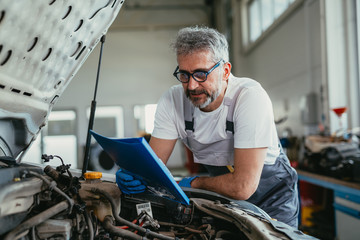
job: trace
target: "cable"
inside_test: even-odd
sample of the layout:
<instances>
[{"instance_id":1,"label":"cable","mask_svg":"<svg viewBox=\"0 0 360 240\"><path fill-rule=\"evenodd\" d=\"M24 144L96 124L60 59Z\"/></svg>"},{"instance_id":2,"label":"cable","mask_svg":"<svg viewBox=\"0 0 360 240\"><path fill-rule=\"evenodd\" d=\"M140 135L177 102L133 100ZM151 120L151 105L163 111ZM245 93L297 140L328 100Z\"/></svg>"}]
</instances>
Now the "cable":
<instances>
[{"instance_id":1,"label":"cable","mask_svg":"<svg viewBox=\"0 0 360 240\"><path fill-rule=\"evenodd\" d=\"M89 216L87 211L85 209L84 214L86 221L87 224L89 229L89 240L93 240L94 238L94 231L92 222Z\"/></svg>"},{"instance_id":2,"label":"cable","mask_svg":"<svg viewBox=\"0 0 360 240\"><path fill-rule=\"evenodd\" d=\"M106 230L115 235L122 237L126 239L135 240L144 240L148 238L144 238L130 231L124 229L118 228L116 228L113 224L113 220L111 216L106 216L103 222L103 226Z\"/></svg>"},{"instance_id":3,"label":"cable","mask_svg":"<svg viewBox=\"0 0 360 240\"><path fill-rule=\"evenodd\" d=\"M28 171L29 174L39 178L45 182L45 183L49 185L49 188L53 189L56 192L65 198L69 203L69 214L70 212L71 214L74 203L73 200L62 191L56 186L56 182L51 182L43 176L42 175L32 171ZM26 170L25 173L27 172Z\"/></svg>"},{"instance_id":4,"label":"cable","mask_svg":"<svg viewBox=\"0 0 360 240\"><path fill-rule=\"evenodd\" d=\"M120 217L119 215L119 211L117 208L115 203L112 199L110 195L106 192L102 190L96 188L92 188L91 191L91 192L103 195L109 202L112 208L112 212L116 221L120 223L128 226L138 231L146 236L149 236L153 238L156 238L164 240L173 240L175 239L161 234L156 233L144 228L137 225ZM174 238L177 239L179 238Z\"/></svg>"},{"instance_id":5,"label":"cable","mask_svg":"<svg viewBox=\"0 0 360 240\"><path fill-rule=\"evenodd\" d=\"M74 178L69 170L70 165L65 165L61 157L56 155L49 155L43 154L41 158L45 160L45 162L48 162L55 157L59 158L60 159L62 163L61 167L57 167L56 170L54 169L49 165L48 165L44 168L44 172L53 179L57 182L59 182L59 176L60 176L59 172L62 174L65 170L68 174L69 179L70 177L70 182L68 186L62 191L66 193L72 189L74 182Z\"/></svg>"}]
</instances>

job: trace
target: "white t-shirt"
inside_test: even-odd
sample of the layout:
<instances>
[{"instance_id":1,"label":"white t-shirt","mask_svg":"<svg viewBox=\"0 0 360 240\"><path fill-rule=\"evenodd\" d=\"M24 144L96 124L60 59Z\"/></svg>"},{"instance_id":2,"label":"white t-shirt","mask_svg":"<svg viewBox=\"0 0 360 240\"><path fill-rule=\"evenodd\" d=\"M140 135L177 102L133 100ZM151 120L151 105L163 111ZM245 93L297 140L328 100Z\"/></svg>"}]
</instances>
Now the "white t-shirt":
<instances>
[{"instance_id":1,"label":"white t-shirt","mask_svg":"<svg viewBox=\"0 0 360 240\"><path fill-rule=\"evenodd\" d=\"M233 116L234 128L234 148L253 148L268 147L267 156L265 160L265 164L273 164L279 154L278 139L275 125L271 100L265 91L258 82L248 78L237 78L231 75L228 81L228 85L225 94L224 99L229 96L233 96L235 92L241 89L237 98ZM162 96L158 103L155 118L154 128L152 136L163 139L182 139L186 137L183 103L183 98L186 98L181 84L172 87ZM194 138L199 142L203 144L207 144L221 140L226 138L226 120L228 109L223 103L217 109L211 112L203 112L199 108L195 108L193 116L194 118Z\"/></svg>"}]
</instances>

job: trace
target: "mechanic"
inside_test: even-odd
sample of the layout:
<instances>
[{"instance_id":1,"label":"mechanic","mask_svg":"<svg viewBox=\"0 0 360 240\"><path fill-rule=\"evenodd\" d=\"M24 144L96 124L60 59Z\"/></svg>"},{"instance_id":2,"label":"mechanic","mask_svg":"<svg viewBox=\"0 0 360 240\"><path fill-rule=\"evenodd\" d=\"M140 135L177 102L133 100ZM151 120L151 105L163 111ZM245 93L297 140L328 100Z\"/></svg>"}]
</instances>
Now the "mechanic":
<instances>
[{"instance_id":1,"label":"mechanic","mask_svg":"<svg viewBox=\"0 0 360 240\"><path fill-rule=\"evenodd\" d=\"M154 130L150 141L150 145L159 158L166 164L179 138L193 153L195 162L204 165L210 176L195 176L185 178L179 182L179 186L204 189L212 191L236 200L246 200L265 210L271 217L297 228L298 210L297 173L291 166L287 157L283 152L280 145L274 121L272 103L265 91L257 81L247 78L236 78L231 73L231 64L229 60L228 44L225 36L214 29L196 26L184 28L179 31L173 46L176 53L178 65L173 75L181 84L173 86L163 95L159 101L156 113ZM142 182L135 179L130 173L119 170L117 174L117 182L121 190L125 193L136 193L144 191L146 187Z\"/></svg>"}]
</instances>

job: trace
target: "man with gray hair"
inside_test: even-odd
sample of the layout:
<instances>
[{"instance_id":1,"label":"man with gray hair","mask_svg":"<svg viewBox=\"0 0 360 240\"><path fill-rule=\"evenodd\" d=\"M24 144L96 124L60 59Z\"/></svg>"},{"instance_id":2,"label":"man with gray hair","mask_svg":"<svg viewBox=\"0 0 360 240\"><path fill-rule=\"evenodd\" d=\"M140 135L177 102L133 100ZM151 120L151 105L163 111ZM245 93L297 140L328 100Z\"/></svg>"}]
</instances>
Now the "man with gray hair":
<instances>
[{"instance_id":1,"label":"man with gray hair","mask_svg":"<svg viewBox=\"0 0 360 240\"><path fill-rule=\"evenodd\" d=\"M212 191L237 200L246 200L265 210L271 217L297 228L298 210L297 175L295 170L290 166L289 161L280 146L275 126L271 100L259 83L251 79L234 77L231 73L231 65L229 61L228 44L225 36L214 29L196 26L184 28L179 31L173 46L176 53L178 65L172 75L182 83L170 88L160 99L156 112L154 130L150 141L150 145L159 158L166 164L174 148L176 142L178 138L193 152L194 162L204 165L210 176L195 176L184 178L179 184L180 186L204 189ZM146 188L140 182L120 170L117 174L117 182L121 190L130 193L142 192Z\"/></svg>"}]
</instances>

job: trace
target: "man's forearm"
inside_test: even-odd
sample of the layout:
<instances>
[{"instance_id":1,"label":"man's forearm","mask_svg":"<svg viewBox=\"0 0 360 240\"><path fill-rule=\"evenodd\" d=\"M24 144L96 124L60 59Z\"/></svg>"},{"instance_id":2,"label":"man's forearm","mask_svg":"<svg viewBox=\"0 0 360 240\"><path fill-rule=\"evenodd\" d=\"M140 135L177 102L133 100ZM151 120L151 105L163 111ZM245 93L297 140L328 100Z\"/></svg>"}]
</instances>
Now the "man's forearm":
<instances>
[{"instance_id":1,"label":"man's forearm","mask_svg":"<svg viewBox=\"0 0 360 240\"><path fill-rule=\"evenodd\" d=\"M196 177L191 183L192 188L198 188L207 190L212 191L231 198L239 200L246 200L255 192L257 188L258 182L251 179L244 179L240 177L236 177L236 175L232 173L228 173L220 176L212 177Z\"/></svg>"}]
</instances>

